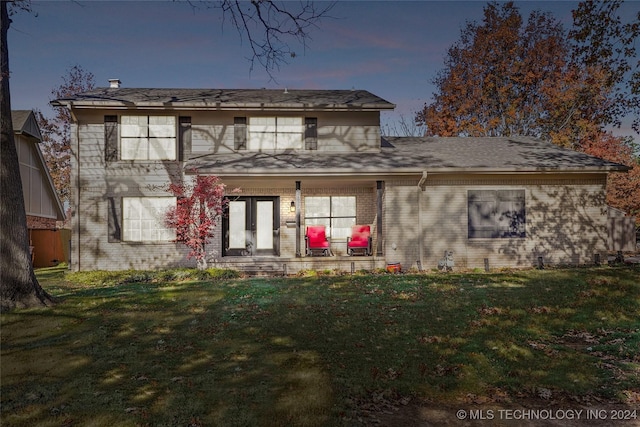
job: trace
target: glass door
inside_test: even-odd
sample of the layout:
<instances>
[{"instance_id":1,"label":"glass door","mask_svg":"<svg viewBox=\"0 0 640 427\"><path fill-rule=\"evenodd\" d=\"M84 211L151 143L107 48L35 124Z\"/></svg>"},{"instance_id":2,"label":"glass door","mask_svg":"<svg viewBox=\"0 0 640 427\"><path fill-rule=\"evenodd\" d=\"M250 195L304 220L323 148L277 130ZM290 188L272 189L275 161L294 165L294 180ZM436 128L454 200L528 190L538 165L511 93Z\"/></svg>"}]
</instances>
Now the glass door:
<instances>
[{"instance_id":1,"label":"glass door","mask_svg":"<svg viewBox=\"0 0 640 427\"><path fill-rule=\"evenodd\" d=\"M223 256L234 256L279 255L279 197L242 197L230 201L223 222L224 237L223 248Z\"/></svg>"}]
</instances>

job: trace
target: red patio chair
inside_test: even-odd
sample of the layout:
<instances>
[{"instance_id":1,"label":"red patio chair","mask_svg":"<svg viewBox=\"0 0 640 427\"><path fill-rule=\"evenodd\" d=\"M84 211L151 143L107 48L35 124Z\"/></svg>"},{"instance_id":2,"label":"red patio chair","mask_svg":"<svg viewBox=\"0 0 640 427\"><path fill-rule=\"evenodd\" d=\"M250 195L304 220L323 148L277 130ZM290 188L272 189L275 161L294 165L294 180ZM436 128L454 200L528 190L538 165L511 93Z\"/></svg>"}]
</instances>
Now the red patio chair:
<instances>
[{"instance_id":1,"label":"red patio chair","mask_svg":"<svg viewBox=\"0 0 640 427\"><path fill-rule=\"evenodd\" d=\"M352 227L352 231L351 236L347 238L347 253L352 257L356 252L361 253L366 256L372 255L372 239L369 225L356 225Z\"/></svg>"},{"instance_id":2,"label":"red patio chair","mask_svg":"<svg viewBox=\"0 0 640 427\"><path fill-rule=\"evenodd\" d=\"M318 225L316 226L307 226L305 237L306 247L306 255L311 256L318 254L325 256L330 256L330 245L326 235L326 227L323 225Z\"/></svg>"}]
</instances>

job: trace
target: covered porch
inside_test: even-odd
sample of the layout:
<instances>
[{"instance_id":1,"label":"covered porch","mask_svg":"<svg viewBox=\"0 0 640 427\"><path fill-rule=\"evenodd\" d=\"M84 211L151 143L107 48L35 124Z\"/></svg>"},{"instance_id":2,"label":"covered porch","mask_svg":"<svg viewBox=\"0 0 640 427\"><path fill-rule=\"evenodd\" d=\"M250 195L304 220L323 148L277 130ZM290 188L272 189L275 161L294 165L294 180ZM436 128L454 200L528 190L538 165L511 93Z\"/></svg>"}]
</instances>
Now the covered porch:
<instances>
[{"instance_id":1,"label":"covered porch","mask_svg":"<svg viewBox=\"0 0 640 427\"><path fill-rule=\"evenodd\" d=\"M218 236L211 244L211 253L216 255L209 257L209 265L221 268L229 268L250 273L272 275L295 274L303 270L352 272L364 270L369 271L386 268L387 260L384 255L383 214L384 181L363 177L262 177L258 179L221 176L228 188L241 188L239 195L230 195L229 209L220 226ZM326 227L329 251L311 253L307 247L306 231L308 227ZM353 228L365 227L370 237L369 246L366 251L350 250L348 246L353 247Z\"/></svg>"}]
</instances>

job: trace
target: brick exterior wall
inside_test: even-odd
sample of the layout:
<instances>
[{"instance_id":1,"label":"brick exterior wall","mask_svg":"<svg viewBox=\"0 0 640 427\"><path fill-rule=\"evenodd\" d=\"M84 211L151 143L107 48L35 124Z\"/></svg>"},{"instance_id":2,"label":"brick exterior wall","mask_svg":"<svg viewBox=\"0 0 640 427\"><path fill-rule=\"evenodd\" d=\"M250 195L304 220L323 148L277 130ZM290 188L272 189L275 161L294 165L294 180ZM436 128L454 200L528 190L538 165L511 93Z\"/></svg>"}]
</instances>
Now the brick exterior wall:
<instances>
[{"instance_id":1,"label":"brick exterior wall","mask_svg":"<svg viewBox=\"0 0 640 427\"><path fill-rule=\"evenodd\" d=\"M484 268L484 259L488 260L490 267L529 267L537 265L538 257L542 257L545 264L593 264L594 254L600 254L601 259L606 259L607 241L607 210L605 200L605 174L577 175L557 175L523 176L488 176L430 177L423 192L417 185L417 181L387 181L385 204L385 251L388 261L400 262L406 267L416 267L419 259L424 269L436 268L446 251L453 251L456 268ZM526 238L469 239L468 234L468 207L467 192L471 190L521 189L525 191Z\"/></svg>"},{"instance_id":2,"label":"brick exterior wall","mask_svg":"<svg viewBox=\"0 0 640 427\"><path fill-rule=\"evenodd\" d=\"M44 229L51 230L56 228L57 220L54 218L46 218L37 216L27 215L27 229Z\"/></svg>"}]
</instances>

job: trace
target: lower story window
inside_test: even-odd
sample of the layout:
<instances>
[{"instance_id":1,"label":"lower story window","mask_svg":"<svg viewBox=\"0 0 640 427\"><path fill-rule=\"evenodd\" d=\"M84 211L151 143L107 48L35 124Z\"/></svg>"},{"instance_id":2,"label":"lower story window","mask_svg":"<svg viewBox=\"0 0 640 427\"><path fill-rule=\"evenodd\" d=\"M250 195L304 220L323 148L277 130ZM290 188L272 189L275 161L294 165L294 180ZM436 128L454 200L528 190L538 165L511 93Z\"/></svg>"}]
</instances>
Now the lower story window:
<instances>
[{"instance_id":1,"label":"lower story window","mask_svg":"<svg viewBox=\"0 0 640 427\"><path fill-rule=\"evenodd\" d=\"M352 226L356 224L356 196L333 196L329 197L305 197L305 225L325 225L327 229L327 236L335 240L346 240L351 234Z\"/></svg>"},{"instance_id":2,"label":"lower story window","mask_svg":"<svg viewBox=\"0 0 640 427\"><path fill-rule=\"evenodd\" d=\"M468 238L519 238L526 237L525 190L468 190Z\"/></svg>"},{"instance_id":3,"label":"lower story window","mask_svg":"<svg viewBox=\"0 0 640 427\"><path fill-rule=\"evenodd\" d=\"M176 197L126 197L122 199L123 217L123 240L127 241L142 242L155 242L175 240L176 236L175 230L165 226L164 222L164 218L168 209L176 205Z\"/></svg>"}]
</instances>

